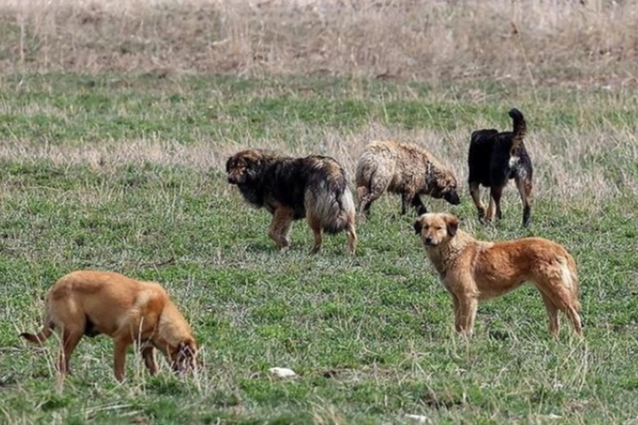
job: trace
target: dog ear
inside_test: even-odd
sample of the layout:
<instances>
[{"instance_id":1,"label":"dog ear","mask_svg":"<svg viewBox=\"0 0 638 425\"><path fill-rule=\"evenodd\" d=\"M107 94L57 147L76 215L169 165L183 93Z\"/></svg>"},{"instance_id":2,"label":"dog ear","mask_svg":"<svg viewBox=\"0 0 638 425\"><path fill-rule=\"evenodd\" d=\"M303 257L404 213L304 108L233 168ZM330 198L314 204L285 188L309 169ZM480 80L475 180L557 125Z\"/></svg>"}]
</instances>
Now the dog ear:
<instances>
[{"instance_id":1,"label":"dog ear","mask_svg":"<svg viewBox=\"0 0 638 425\"><path fill-rule=\"evenodd\" d=\"M445 220L446 222L447 231L450 237L452 237L456 235L458 229L459 223L459 221L457 217L451 215L447 215Z\"/></svg>"},{"instance_id":2,"label":"dog ear","mask_svg":"<svg viewBox=\"0 0 638 425\"><path fill-rule=\"evenodd\" d=\"M226 162L226 171L227 173L230 172L231 169L235 158L236 157L232 156L228 158Z\"/></svg>"},{"instance_id":3,"label":"dog ear","mask_svg":"<svg viewBox=\"0 0 638 425\"><path fill-rule=\"evenodd\" d=\"M413 225L415 232L417 235L421 233L422 227L422 225L420 219L417 219L414 223Z\"/></svg>"}]
</instances>

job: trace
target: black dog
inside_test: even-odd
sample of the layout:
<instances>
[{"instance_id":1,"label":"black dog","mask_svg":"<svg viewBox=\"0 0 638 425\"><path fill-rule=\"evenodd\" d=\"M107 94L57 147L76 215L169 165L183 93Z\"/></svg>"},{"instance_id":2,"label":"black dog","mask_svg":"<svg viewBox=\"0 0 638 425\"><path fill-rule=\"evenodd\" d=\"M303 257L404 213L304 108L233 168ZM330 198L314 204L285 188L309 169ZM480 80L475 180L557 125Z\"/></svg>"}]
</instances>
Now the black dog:
<instances>
[{"instance_id":1,"label":"black dog","mask_svg":"<svg viewBox=\"0 0 638 425\"><path fill-rule=\"evenodd\" d=\"M348 187L345 171L334 158L316 155L300 158L282 156L266 150L252 149L239 152L228 159L226 165L229 183L237 185L246 201L257 207L265 207L273 216L268 235L285 251L291 244L288 237L293 221L306 217L314 235L313 253L319 251L322 241L322 232L337 233L346 230L348 237L348 253L354 256L357 239L355 228L355 208L352 193Z\"/></svg>"},{"instance_id":2,"label":"black dog","mask_svg":"<svg viewBox=\"0 0 638 425\"><path fill-rule=\"evenodd\" d=\"M531 160L526 150L523 139L526 134L527 128L523 114L517 109L509 110L509 115L513 120L513 132L499 132L495 129L484 129L472 132L468 158L469 172L468 182L471 195L477 208L480 221L492 221L495 207L497 219L502 218L500 203L503 190L510 179L514 179L523 203L523 226L527 227L530 221L531 211L530 202L531 198L533 170ZM480 199L480 185L490 188L490 203L486 214Z\"/></svg>"}]
</instances>

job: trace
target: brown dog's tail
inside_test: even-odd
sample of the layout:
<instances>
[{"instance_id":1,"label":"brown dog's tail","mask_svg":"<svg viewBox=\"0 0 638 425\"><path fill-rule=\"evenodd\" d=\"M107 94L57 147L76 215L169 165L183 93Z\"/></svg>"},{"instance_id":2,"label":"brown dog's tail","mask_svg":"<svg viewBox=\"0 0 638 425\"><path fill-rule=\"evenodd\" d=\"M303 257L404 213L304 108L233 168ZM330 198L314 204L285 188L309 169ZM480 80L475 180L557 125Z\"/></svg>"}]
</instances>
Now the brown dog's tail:
<instances>
[{"instance_id":1,"label":"brown dog's tail","mask_svg":"<svg viewBox=\"0 0 638 425\"><path fill-rule=\"evenodd\" d=\"M522 144L527 131L527 127L525 119L522 113L518 109L514 108L509 111L509 115L513 120L513 131L512 144L511 151L515 151L519 149Z\"/></svg>"},{"instance_id":2,"label":"brown dog's tail","mask_svg":"<svg viewBox=\"0 0 638 425\"><path fill-rule=\"evenodd\" d=\"M353 222L356 211L353 195L348 186L346 172L336 161L329 159L324 162L321 168L308 182L305 197L305 203L308 214L311 214L320 221L322 229L328 233L337 233L344 230Z\"/></svg>"},{"instance_id":3,"label":"brown dog's tail","mask_svg":"<svg viewBox=\"0 0 638 425\"><path fill-rule=\"evenodd\" d=\"M50 320L47 319L43 328L38 334L25 333L21 333L20 336L21 337L32 343L41 344L45 342L52 334L55 327L54 323Z\"/></svg>"}]
</instances>

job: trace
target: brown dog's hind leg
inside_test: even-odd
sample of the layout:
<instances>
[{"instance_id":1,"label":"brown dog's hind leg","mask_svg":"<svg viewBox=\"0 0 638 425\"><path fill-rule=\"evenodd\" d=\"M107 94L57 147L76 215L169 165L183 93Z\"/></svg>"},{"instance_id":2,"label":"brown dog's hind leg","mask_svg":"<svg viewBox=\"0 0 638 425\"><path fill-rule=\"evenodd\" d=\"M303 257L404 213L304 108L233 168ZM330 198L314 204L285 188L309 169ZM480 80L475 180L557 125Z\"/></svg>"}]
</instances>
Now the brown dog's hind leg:
<instances>
[{"instance_id":1,"label":"brown dog's hind leg","mask_svg":"<svg viewBox=\"0 0 638 425\"><path fill-rule=\"evenodd\" d=\"M284 251L289 247L290 243L288 237L293 222L294 212L288 208L277 208L273 214L273 218L270 225L268 234L270 238L274 240L282 251Z\"/></svg>"},{"instance_id":2,"label":"brown dog's hind leg","mask_svg":"<svg viewBox=\"0 0 638 425\"><path fill-rule=\"evenodd\" d=\"M309 226L313 232L314 240L313 247L311 250L311 254L315 254L320 250L322 243L322 229L320 219L310 214L309 213L307 218Z\"/></svg>"},{"instance_id":3,"label":"brown dog's hind leg","mask_svg":"<svg viewBox=\"0 0 638 425\"><path fill-rule=\"evenodd\" d=\"M532 182L528 178L520 177L516 177L515 182L522 200L523 206L523 227L528 227L530 222L531 214L531 204L530 206L532 187Z\"/></svg>"},{"instance_id":4,"label":"brown dog's hind leg","mask_svg":"<svg viewBox=\"0 0 638 425\"><path fill-rule=\"evenodd\" d=\"M480 194L480 184L477 182L469 182L469 186L471 197L477 209L479 221L484 222L486 218L485 215L486 214L484 206L481 201Z\"/></svg>"}]
</instances>

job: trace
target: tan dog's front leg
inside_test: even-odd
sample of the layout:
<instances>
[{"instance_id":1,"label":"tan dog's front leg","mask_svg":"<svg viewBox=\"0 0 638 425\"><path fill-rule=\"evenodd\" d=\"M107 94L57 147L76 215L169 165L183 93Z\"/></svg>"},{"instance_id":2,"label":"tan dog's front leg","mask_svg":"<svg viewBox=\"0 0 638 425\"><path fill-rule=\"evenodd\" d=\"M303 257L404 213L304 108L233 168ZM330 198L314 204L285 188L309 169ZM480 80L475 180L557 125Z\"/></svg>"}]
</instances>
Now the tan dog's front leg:
<instances>
[{"instance_id":1,"label":"tan dog's front leg","mask_svg":"<svg viewBox=\"0 0 638 425\"><path fill-rule=\"evenodd\" d=\"M141 354L143 357L145 364L151 375L155 375L158 370L155 354L155 348L151 346L147 346L141 349Z\"/></svg>"},{"instance_id":2,"label":"tan dog's front leg","mask_svg":"<svg viewBox=\"0 0 638 425\"><path fill-rule=\"evenodd\" d=\"M456 319L457 321L457 332L460 328L460 332L468 336L473 333L474 322L478 306L478 301L475 297L465 295L458 298L458 307Z\"/></svg>"},{"instance_id":3,"label":"tan dog's front leg","mask_svg":"<svg viewBox=\"0 0 638 425\"><path fill-rule=\"evenodd\" d=\"M114 372L116 380L123 383L125 376L125 369L126 355L127 349L130 344L127 340L123 339L114 339Z\"/></svg>"}]
</instances>

